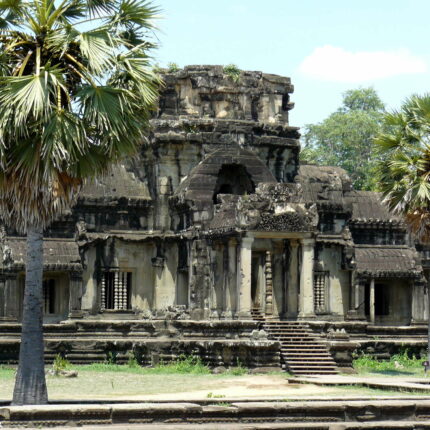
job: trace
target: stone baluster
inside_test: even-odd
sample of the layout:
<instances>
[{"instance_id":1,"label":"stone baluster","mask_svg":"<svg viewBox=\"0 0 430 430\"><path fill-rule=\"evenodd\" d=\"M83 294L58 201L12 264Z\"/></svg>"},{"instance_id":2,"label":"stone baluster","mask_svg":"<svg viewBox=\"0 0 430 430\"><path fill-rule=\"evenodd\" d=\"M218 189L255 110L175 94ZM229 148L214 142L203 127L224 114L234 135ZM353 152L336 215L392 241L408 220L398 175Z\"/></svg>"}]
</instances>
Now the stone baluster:
<instances>
[{"instance_id":1,"label":"stone baluster","mask_svg":"<svg viewBox=\"0 0 430 430\"><path fill-rule=\"evenodd\" d=\"M127 272L123 272L121 273L122 279L122 308L123 310L127 309Z\"/></svg>"},{"instance_id":2,"label":"stone baluster","mask_svg":"<svg viewBox=\"0 0 430 430\"><path fill-rule=\"evenodd\" d=\"M273 317L273 288L272 265L272 255L270 251L266 251L265 268L265 282L266 286L265 295L265 311L266 317Z\"/></svg>"},{"instance_id":3,"label":"stone baluster","mask_svg":"<svg viewBox=\"0 0 430 430\"><path fill-rule=\"evenodd\" d=\"M102 274L101 280L100 299L100 310L103 311L105 310L106 304L106 272L103 271Z\"/></svg>"},{"instance_id":4,"label":"stone baluster","mask_svg":"<svg viewBox=\"0 0 430 430\"><path fill-rule=\"evenodd\" d=\"M116 310L120 309L120 293L119 271L116 270L114 273L114 309Z\"/></svg>"}]
</instances>

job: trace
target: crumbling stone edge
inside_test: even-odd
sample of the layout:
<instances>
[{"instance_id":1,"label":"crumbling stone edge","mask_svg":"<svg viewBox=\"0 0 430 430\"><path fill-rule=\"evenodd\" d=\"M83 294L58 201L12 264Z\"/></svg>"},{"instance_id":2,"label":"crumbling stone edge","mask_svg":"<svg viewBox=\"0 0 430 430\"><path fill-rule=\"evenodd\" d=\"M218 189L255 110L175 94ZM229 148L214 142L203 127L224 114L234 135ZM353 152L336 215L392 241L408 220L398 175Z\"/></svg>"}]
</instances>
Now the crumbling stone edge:
<instances>
[{"instance_id":1,"label":"crumbling stone edge","mask_svg":"<svg viewBox=\"0 0 430 430\"><path fill-rule=\"evenodd\" d=\"M237 423L270 422L274 423L291 422L380 422L388 420L417 421L430 421L430 400L400 400L347 401L316 401L236 402L207 405L183 402L167 403L86 404L63 404L39 406L8 406L0 408L0 422L3 427L34 426L52 427L57 426L108 424L156 423L175 424L226 422Z\"/></svg>"}]
</instances>

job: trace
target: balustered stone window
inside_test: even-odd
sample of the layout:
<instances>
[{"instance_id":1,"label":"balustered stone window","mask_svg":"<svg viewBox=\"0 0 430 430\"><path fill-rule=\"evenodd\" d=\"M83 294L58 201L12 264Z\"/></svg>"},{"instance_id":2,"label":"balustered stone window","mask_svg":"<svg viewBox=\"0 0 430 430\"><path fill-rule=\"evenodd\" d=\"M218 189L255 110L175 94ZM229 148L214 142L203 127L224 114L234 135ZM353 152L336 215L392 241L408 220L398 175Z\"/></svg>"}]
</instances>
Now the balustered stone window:
<instances>
[{"instance_id":1,"label":"balustered stone window","mask_svg":"<svg viewBox=\"0 0 430 430\"><path fill-rule=\"evenodd\" d=\"M328 272L314 272L314 309L316 313L328 313L328 278L329 280Z\"/></svg>"},{"instance_id":2,"label":"balustered stone window","mask_svg":"<svg viewBox=\"0 0 430 430\"><path fill-rule=\"evenodd\" d=\"M100 296L100 306L101 310L124 310L131 309L131 297L132 273L118 270L107 270L102 273Z\"/></svg>"}]
</instances>

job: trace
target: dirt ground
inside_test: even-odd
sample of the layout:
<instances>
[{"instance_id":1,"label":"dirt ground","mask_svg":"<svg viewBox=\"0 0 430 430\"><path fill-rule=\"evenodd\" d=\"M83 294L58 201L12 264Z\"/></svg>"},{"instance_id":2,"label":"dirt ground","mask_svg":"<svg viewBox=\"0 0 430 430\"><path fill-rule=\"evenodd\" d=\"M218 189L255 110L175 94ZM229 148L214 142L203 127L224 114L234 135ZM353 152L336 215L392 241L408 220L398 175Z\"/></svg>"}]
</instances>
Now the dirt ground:
<instances>
[{"instance_id":1,"label":"dirt ground","mask_svg":"<svg viewBox=\"0 0 430 430\"><path fill-rule=\"evenodd\" d=\"M231 376L233 375L210 375L174 374L145 375L122 372L104 372L82 371L77 378L68 378L51 376L47 377L48 390L51 401L61 400L195 400L212 398L220 401L224 398L251 398L278 397L284 399L302 397L352 397L401 396L400 392L349 386L333 386L329 387L310 384L289 383L286 375L280 374ZM0 399L8 401L12 396L14 376L11 372L6 375L0 375Z\"/></svg>"}]
</instances>

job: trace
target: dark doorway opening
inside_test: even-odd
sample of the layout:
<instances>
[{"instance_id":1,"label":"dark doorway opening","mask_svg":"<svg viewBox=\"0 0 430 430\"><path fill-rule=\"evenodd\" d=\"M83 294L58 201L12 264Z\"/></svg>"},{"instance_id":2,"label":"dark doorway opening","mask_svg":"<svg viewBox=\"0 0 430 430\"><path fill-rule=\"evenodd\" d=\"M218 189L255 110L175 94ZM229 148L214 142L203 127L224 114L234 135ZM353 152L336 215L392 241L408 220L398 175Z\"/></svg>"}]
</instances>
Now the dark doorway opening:
<instances>
[{"instance_id":1,"label":"dark doorway opening","mask_svg":"<svg viewBox=\"0 0 430 430\"><path fill-rule=\"evenodd\" d=\"M380 316L384 316L389 315L389 288L382 284L375 284L375 315Z\"/></svg>"},{"instance_id":2,"label":"dark doorway opening","mask_svg":"<svg viewBox=\"0 0 430 430\"><path fill-rule=\"evenodd\" d=\"M239 164L226 164L221 167L219 172L213 196L214 203L217 203L218 194L227 194L240 195L251 194L255 192L255 186L245 167Z\"/></svg>"}]
</instances>

